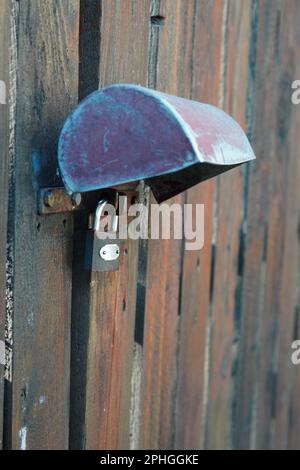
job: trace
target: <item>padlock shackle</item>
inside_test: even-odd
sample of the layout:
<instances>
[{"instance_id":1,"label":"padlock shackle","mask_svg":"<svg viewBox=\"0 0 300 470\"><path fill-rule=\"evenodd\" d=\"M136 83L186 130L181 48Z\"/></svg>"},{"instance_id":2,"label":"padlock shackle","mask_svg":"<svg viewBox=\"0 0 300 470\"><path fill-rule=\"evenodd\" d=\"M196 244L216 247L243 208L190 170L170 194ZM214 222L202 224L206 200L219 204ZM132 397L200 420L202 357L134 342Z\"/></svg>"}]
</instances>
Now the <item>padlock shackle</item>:
<instances>
[{"instance_id":1,"label":"padlock shackle","mask_svg":"<svg viewBox=\"0 0 300 470\"><path fill-rule=\"evenodd\" d=\"M101 228L101 218L108 203L108 199L103 199L101 200L100 200L97 206L95 213L93 228L94 231L99 232ZM113 232L117 232L118 224L118 216L115 215L113 218L112 229Z\"/></svg>"}]
</instances>

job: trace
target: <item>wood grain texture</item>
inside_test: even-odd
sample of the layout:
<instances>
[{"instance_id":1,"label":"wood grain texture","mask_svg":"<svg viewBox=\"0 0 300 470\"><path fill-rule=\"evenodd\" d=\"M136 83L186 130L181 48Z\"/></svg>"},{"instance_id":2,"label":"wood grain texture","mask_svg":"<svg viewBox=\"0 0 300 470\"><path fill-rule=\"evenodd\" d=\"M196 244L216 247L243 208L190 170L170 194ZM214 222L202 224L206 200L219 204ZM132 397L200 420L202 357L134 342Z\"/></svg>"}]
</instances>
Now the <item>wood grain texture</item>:
<instances>
[{"instance_id":1,"label":"wood grain texture","mask_svg":"<svg viewBox=\"0 0 300 470\"><path fill-rule=\"evenodd\" d=\"M257 397L256 406L257 414L255 436L256 440L255 445L258 449L272 448L274 425L276 418L277 381L278 377L277 349L279 332L278 325L280 302L281 271L283 259L284 224L279 222L285 220L285 204L286 166L280 155L285 149L288 153L288 128L290 101L289 93L280 90L282 77L280 77L281 71L276 61L277 48L279 47L278 14L280 14L281 4L273 2L272 6L267 3L265 12L269 11L268 24L268 33L269 39L266 45L269 49L270 57L265 72L267 77L271 71L273 78L269 81L265 99L269 106L269 110L272 114L269 124L274 130L274 136L269 140L264 137L264 145L268 145L269 167L269 178L268 185L265 189L268 195L268 201L269 207L265 214L264 222L265 232L262 264L264 271L264 293L262 297L262 314L260 326L260 338L261 346L259 362L259 368L257 372ZM285 115L284 122L281 118Z\"/></svg>"},{"instance_id":2,"label":"wood grain texture","mask_svg":"<svg viewBox=\"0 0 300 470\"><path fill-rule=\"evenodd\" d=\"M182 266L182 240L149 240L148 247L148 265L146 285L146 296L144 330L141 401L140 406L140 448L155 449L169 449L174 447L175 433L175 398L177 378L177 356L180 296L180 274ZM161 1L156 16L162 20L159 27L157 47L155 82L158 90L185 97L190 97L191 67L193 48L193 32L194 2L186 2L182 1L174 2L168 1ZM185 196L181 195L168 201L169 205L183 202Z\"/></svg>"},{"instance_id":3,"label":"wood grain texture","mask_svg":"<svg viewBox=\"0 0 300 470\"><path fill-rule=\"evenodd\" d=\"M216 185L216 179L198 185L187 192L186 203L191 204L204 204L205 215L204 232L204 246L201 250L191 251L185 250L181 276L182 282L179 349L178 380L178 386L176 402L176 436L175 447L182 449L203 448L205 440L205 424L207 401L206 393L207 387L207 371L205 365L206 360L207 336L210 319L210 285L211 277L214 204ZM222 61L223 27L223 2L211 2L204 8L200 2L195 2L194 31L192 57L192 69L190 97L195 100L219 105L220 86L222 82Z\"/></svg>"},{"instance_id":4,"label":"wood grain texture","mask_svg":"<svg viewBox=\"0 0 300 470\"><path fill-rule=\"evenodd\" d=\"M243 213L244 209L243 190L243 174L246 167L241 167L222 175L218 178L217 213L216 250L214 272L214 284L211 311L211 324L209 384L206 445L207 449L227 449L232 447L231 436L232 390L234 386L233 368L234 356L237 348L236 313L236 293L238 288L240 237L243 226ZM249 46L251 19L251 1L238 2L229 1L224 3L223 18L223 80L221 93L223 102L219 103L246 131L247 102L249 55Z\"/></svg>"},{"instance_id":5,"label":"wood grain texture","mask_svg":"<svg viewBox=\"0 0 300 470\"><path fill-rule=\"evenodd\" d=\"M94 335L98 336L98 344L95 349L91 344L90 357L94 359L94 353L100 346L101 350L99 368L101 372L98 384L102 399L99 409L101 416L100 426L94 419L95 403L93 396L95 392L92 387L87 387L91 400L86 400L90 426L89 432L90 440L90 447L96 445L100 448L129 448L129 423L133 345L135 318L138 259L138 241L128 240L123 242L123 257L120 269L114 282L106 283L101 282L101 278L97 280L99 296L93 295L95 303L94 310L94 316L100 315L105 325L107 321L107 328L103 328L99 337L96 328L91 329ZM102 33L100 71L100 86L105 86L112 83L137 83L145 86L147 82L147 76L149 33L149 20L150 4L149 0L144 0L137 2L130 0L123 2L106 0L102 4ZM104 308L97 301L101 295L115 300L111 307Z\"/></svg>"},{"instance_id":6,"label":"wood grain texture","mask_svg":"<svg viewBox=\"0 0 300 470\"><path fill-rule=\"evenodd\" d=\"M58 185L56 153L58 135L64 120L77 101L78 77L79 2L75 0L64 2L26 0L19 3L17 24L19 41L17 69L18 79L16 120L14 205L15 209L14 228L14 314L13 323L14 333L12 407L12 447L16 449L64 449L68 447L69 422L69 381L72 243L72 216L56 215L43 218L36 214L36 191L38 187Z\"/></svg>"},{"instance_id":7,"label":"wood grain texture","mask_svg":"<svg viewBox=\"0 0 300 470\"><path fill-rule=\"evenodd\" d=\"M8 226L13 293L13 333L12 382L5 381L5 447L33 449L174 449L299 449L300 417L300 368L291 364L291 342L300 337L299 150L300 106L291 105L291 82L300 77L300 5L298 0L88 0L26 0L18 1L0 0L0 80L8 81L9 42L16 28L15 45L9 50L15 61L10 82L17 78L16 108L10 103L10 135L12 140L8 146L8 105L0 107L0 341L3 337L5 317L5 256L7 224L7 201L9 192ZM202 251L185 251L182 240L124 241L119 272L93 273L82 270L88 214L76 214L73 248L73 221L70 215L37 216L36 211L36 188L60 184L56 159L57 140L62 123L78 101L100 86L122 82L142 84L165 92L221 106L247 130L258 160L201 184L167 202L205 204L205 239ZM3 408L3 380L0 376L0 447L2 442ZM141 189L141 199L149 204L149 191ZM13 5L12 30L9 23Z\"/></svg>"},{"instance_id":8,"label":"wood grain texture","mask_svg":"<svg viewBox=\"0 0 300 470\"><path fill-rule=\"evenodd\" d=\"M300 7L297 2L285 3L279 2L276 12L274 67L276 77L274 83L275 91L274 100L276 129L274 147L274 154L277 158L273 158L271 183L272 198L268 232L267 255L268 276L267 280L267 306L269 317L274 319L270 329L272 333L273 360L264 366L272 370L273 386L270 416L262 415L263 424L259 428L263 431L257 435L258 446L282 449L299 448L298 436L299 432L299 406L294 399L299 386L300 369L291 363L291 342L299 337L299 241L299 225L300 201L297 181L299 177L299 161L296 140L296 129L299 129L299 108L291 104L291 94L289 89L295 77L299 75L299 53L297 45L299 38L299 23ZM261 393L263 401L262 408L270 397L270 380ZM268 418L271 422L269 429L265 422ZM278 57L282 58L278 64Z\"/></svg>"},{"instance_id":9,"label":"wood grain texture","mask_svg":"<svg viewBox=\"0 0 300 470\"><path fill-rule=\"evenodd\" d=\"M236 448L256 448L257 410L257 402L258 372L260 368L260 362L263 358L263 344L260 337L261 331L261 321L265 317L263 303L265 288L265 267L266 257L265 253L266 219L269 209L269 177L271 152L268 129L274 125L272 106L273 108L272 89L263 78L271 74L270 61L272 57L273 43L267 31L270 17L274 19L273 8L270 3L263 2L256 5L258 9L255 21L252 26L256 36L256 46L253 52L254 58L253 66L255 73L255 81L253 89L253 139L257 160L250 169L249 184L247 230L247 236L244 257L244 269L242 293L242 314L237 401ZM259 136L264 134L264 140Z\"/></svg>"},{"instance_id":10,"label":"wood grain texture","mask_svg":"<svg viewBox=\"0 0 300 470\"><path fill-rule=\"evenodd\" d=\"M5 275L6 257L7 225L8 189L8 172L9 116L9 67L10 63L9 59L10 41L10 3L6 0L0 0L0 7L1 12L0 23L0 69L1 91L5 86L6 96L1 93L0 114L0 147L1 151L0 164L0 259L0 332L1 350L2 352L5 339L5 323L6 301L5 297L6 283ZM2 447L3 418L4 378L4 365L1 360L0 367L0 450Z\"/></svg>"},{"instance_id":11,"label":"wood grain texture","mask_svg":"<svg viewBox=\"0 0 300 470\"><path fill-rule=\"evenodd\" d=\"M129 447L129 423L131 392L132 361L134 336L138 257L138 242L129 240L123 243L119 271L111 273L94 273L90 276L81 272L79 267L74 279L73 310L73 371L75 376L72 383L72 413L75 417L71 419L71 448L104 449L125 449ZM136 2L131 0L121 1L102 1L101 49L100 60L100 86L123 82L147 84L150 2L146 0ZM80 265L79 240L75 253ZM87 225L82 224L81 230L86 230ZM78 388L81 382L84 390Z\"/></svg>"},{"instance_id":12,"label":"wood grain texture","mask_svg":"<svg viewBox=\"0 0 300 470\"><path fill-rule=\"evenodd\" d=\"M300 308L299 288L300 280L300 243L299 218L300 211L299 178L300 174L299 149L300 107L290 104L288 91L289 81L300 76L300 61L298 44L300 37L299 26L300 6L298 2L293 2L291 6L288 2L281 6L280 15L279 50L283 60L279 73L280 95L278 102L278 127L285 130L279 143L281 155L289 155L289 165L285 172L284 193L285 197L284 210L284 239L280 286L280 309L278 325L278 375L275 411L276 419L272 448L299 450L300 416L299 398L300 382L300 367L292 364L290 359L291 353L291 342L300 338L300 324L299 320Z\"/></svg>"},{"instance_id":13,"label":"wood grain texture","mask_svg":"<svg viewBox=\"0 0 300 470\"><path fill-rule=\"evenodd\" d=\"M293 197L290 191L291 177L288 166L291 165L293 174L299 172L298 167L292 159L290 137L292 109L290 98L293 65L290 60L291 41L284 38L282 31L288 31L287 14L297 7L294 1L284 6L282 2L265 1L257 3L255 75L253 102L253 142L258 159L255 166L250 168L247 231L242 298L242 317L241 344L239 372L239 387L237 391L237 428L236 447L241 448L272 449L274 445L274 437L277 431L277 447L287 448L288 433L293 431L288 422L291 418L290 395L293 374L290 359L290 350L293 334L297 303L293 282L289 283L285 257L290 246L297 257L297 232L289 210ZM289 268L294 274L295 283L297 270L290 258Z\"/></svg>"}]
</instances>

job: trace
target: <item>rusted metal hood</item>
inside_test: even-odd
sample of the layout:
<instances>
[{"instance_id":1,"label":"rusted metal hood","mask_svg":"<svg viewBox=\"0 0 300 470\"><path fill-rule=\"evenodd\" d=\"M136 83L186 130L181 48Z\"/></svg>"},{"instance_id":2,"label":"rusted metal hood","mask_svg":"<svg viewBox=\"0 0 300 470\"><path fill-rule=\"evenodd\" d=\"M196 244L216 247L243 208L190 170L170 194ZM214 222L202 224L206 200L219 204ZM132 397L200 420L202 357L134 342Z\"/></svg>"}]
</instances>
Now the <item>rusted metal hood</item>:
<instances>
[{"instance_id":1,"label":"rusted metal hood","mask_svg":"<svg viewBox=\"0 0 300 470\"><path fill-rule=\"evenodd\" d=\"M60 136L58 157L60 169L65 186L69 192L84 192L113 187L138 180L146 180L151 187L158 203L202 181L255 158L253 151L243 130L227 113L213 106L177 97L138 86L121 84L109 86L88 96L70 115L66 121Z\"/></svg>"}]
</instances>

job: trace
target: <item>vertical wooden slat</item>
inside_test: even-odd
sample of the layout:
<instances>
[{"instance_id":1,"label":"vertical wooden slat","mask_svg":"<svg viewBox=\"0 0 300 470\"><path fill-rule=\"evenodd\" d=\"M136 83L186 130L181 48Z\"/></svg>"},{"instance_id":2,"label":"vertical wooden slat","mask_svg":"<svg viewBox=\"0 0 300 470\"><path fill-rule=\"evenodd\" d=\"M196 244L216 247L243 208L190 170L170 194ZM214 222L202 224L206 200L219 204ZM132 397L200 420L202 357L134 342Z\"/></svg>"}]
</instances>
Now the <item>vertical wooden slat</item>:
<instances>
[{"instance_id":1,"label":"vertical wooden slat","mask_svg":"<svg viewBox=\"0 0 300 470\"><path fill-rule=\"evenodd\" d=\"M300 176L299 153L299 141L300 107L291 103L291 84L300 73L299 34L300 7L299 2L292 2L280 2L277 9L275 42L276 46L275 62L276 70L276 121L275 146L277 158L272 166L274 174L273 178L272 215L269 225L268 252L270 271L276 270L278 274L270 276L270 316L275 315L275 327L277 331L273 336L276 340L274 358L272 364L273 373L276 379L272 382L276 389L273 393L271 418L273 423L269 446L274 449L299 449L300 412L298 403L300 371L299 366L295 366L291 360L291 342L299 338L299 322L300 300L299 294L300 276L300 261L299 228L300 198L298 181ZM270 394L268 388L265 392L265 403ZM282 243L273 244L279 239Z\"/></svg>"},{"instance_id":2,"label":"vertical wooden slat","mask_svg":"<svg viewBox=\"0 0 300 470\"><path fill-rule=\"evenodd\" d=\"M184 260L182 274L182 286L179 347L178 386L176 409L176 439L175 446L180 449L185 448L200 448L204 447L205 431L206 399L205 394L207 377L205 378L206 345L210 308L210 290L212 255L212 243L214 208L213 208L216 180L214 179L196 186L188 191L186 202L190 204L204 204L205 215L204 232L204 247L199 251L184 251ZM205 4L196 1L192 64L191 89L191 98L195 100L219 105L220 86L222 82L221 70L222 44L223 39L222 30L224 2L212 2Z\"/></svg>"},{"instance_id":3,"label":"vertical wooden slat","mask_svg":"<svg viewBox=\"0 0 300 470\"><path fill-rule=\"evenodd\" d=\"M253 143L257 157L257 163L251 167L249 179L249 190L247 228L242 297L242 317L241 344L239 364L239 384L237 398L236 447L241 448L271 448L272 444L276 419L276 402L278 355L277 345L279 332L278 327L279 310L280 306L282 255L284 235L284 224L288 222L285 217L285 185L284 181L287 167L281 157L281 148L288 152L287 141L287 132L288 112L283 119L283 102L287 103L290 97L285 94L285 101L281 102L278 77L279 63L284 58L280 56L279 31L280 2L263 1L257 3L257 20L255 26L257 37L254 94L250 97L253 102ZM290 92L290 84L286 84L286 93Z\"/></svg>"},{"instance_id":4,"label":"vertical wooden slat","mask_svg":"<svg viewBox=\"0 0 300 470\"><path fill-rule=\"evenodd\" d=\"M9 124L9 67L10 63L9 59L10 41L10 2L7 0L0 0L0 7L1 12L0 21L0 85L1 89L0 96L0 147L1 151L0 164L0 344L1 353L0 360L0 448L2 448L3 414L4 371L4 365L3 358L5 339L5 313L6 309L5 290L5 286L6 282L5 277L6 253L7 229L7 214L8 192L8 146Z\"/></svg>"},{"instance_id":5,"label":"vertical wooden slat","mask_svg":"<svg viewBox=\"0 0 300 470\"><path fill-rule=\"evenodd\" d=\"M281 14L282 2L270 2L265 4L268 14L268 39L269 55L268 66L265 72L265 81L268 85L265 98L272 116L268 124L274 130L269 140L264 137L264 145L267 150L269 169L268 187L265 189L268 195L268 208L264 215L264 246L262 262L264 296L262 294L262 313L259 328L260 347L259 354L259 366L256 377L257 382L256 417L254 424L255 436L253 442L256 448L261 449L272 448L276 411L278 368L277 345L280 332L278 328L281 289L280 288L283 257L284 225L289 221L285 219L286 211L285 190L287 167L280 154L285 152L289 153L289 112L291 108L290 104L289 81L290 67L288 66L285 72L285 78L286 84L282 83L281 65L277 63L280 43L278 18ZM282 65L286 61L282 55L281 59ZM273 74L273 79L268 79L269 73ZM258 138L262 139L261 128ZM286 86L287 90L281 90L282 86ZM262 70L259 66L258 77Z\"/></svg>"},{"instance_id":6,"label":"vertical wooden slat","mask_svg":"<svg viewBox=\"0 0 300 470\"><path fill-rule=\"evenodd\" d=\"M146 285L146 297L144 330L142 384L140 408L140 448L161 449L174 447L175 435L175 397L177 374L177 348L180 293L180 275L182 264L182 240L149 240L148 247L148 265ZM160 2L159 7L155 14L156 23L159 30L157 48L156 88L161 91L165 91L172 94L189 97L192 67L191 63L193 47L193 23L195 8L194 2L164 0ZM184 196L182 195L168 201L169 205L183 202Z\"/></svg>"},{"instance_id":7,"label":"vertical wooden slat","mask_svg":"<svg viewBox=\"0 0 300 470\"><path fill-rule=\"evenodd\" d=\"M70 319L71 302L72 216L57 215L46 217L38 216L36 210L36 191L39 186L58 185L56 156L58 135L64 120L77 101L78 79L78 60L79 2L75 0L63 2L24 0L18 4L19 11L17 23L18 43L17 72L18 76L16 120L14 205L15 209L14 228L14 308L13 325L14 341L13 356L12 419L12 447L18 449L63 449L68 447L69 403Z\"/></svg>"},{"instance_id":8,"label":"vertical wooden slat","mask_svg":"<svg viewBox=\"0 0 300 470\"><path fill-rule=\"evenodd\" d=\"M73 250L72 303L71 340L71 369L70 392L70 423L69 444L71 449L83 448L85 444L85 413L87 366L87 350L89 330L90 284L90 273L83 269L87 225L88 227L88 213L80 212L74 215L74 246ZM79 86L78 95L79 101L98 88L99 82L100 47L101 35L101 25L102 3L97 0L80 1L79 49Z\"/></svg>"},{"instance_id":9,"label":"vertical wooden slat","mask_svg":"<svg viewBox=\"0 0 300 470\"><path fill-rule=\"evenodd\" d=\"M117 277L115 287L117 291L116 302L113 306L112 311L103 311L103 319L111 315L114 323L98 342L107 340L107 363L102 365L104 374L111 375L105 385L105 375L101 375L102 390L106 391L107 396L104 395L103 408L104 424L102 437L100 428L98 432L100 437L99 441L100 449L102 442L106 448L127 448L129 444L129 422L133 347L134 335L137 275L138 241L129 240L123 243L123 263ZM137 83L143 85L147 85L150 0L144 0L140 2L129 0L122 2L116 1L103 1L102 26L102 35L100 69L100 86L105 86L112 83ZM100 290L107 289L103 285Z\"/></svg>"},{"instance_id":10,"label":"vertical wooden slat","mask_svg":"<svg viewBox=\"0 0 300 470\"><path fill-rule=\"evenodd\" d=\"M289 165L286 173L285 192L286 196L283 257L282 270L280 283L281 289L278 349L278 375L276 401L276 424L274 433L273 448L299 450L300 420L300 405L299 401L300 385L300 367L291 363L291 342L300 339L300 293L299 289L300 281L300 193L299 181L300 175L299 144L300 114L300 106L290 103L288 89L291 82L300 77L300 54L298 45L300 38L299 30L300 12L300 4L296 0L292 4L288 3L282 4L280 21L279 46L280 53L283 58L280 73L280 106L278 106L278 127L285 129L281 146L281 155L288 156Z\"/></svg>"},{"instance_id":11,"label":"vertical wooden slat","mask_svg":"<svg viewBox=\"0 0 300 470\"><path fill-rule=\"evenodd\" d=\"M251 100L255 100L253 106L253 141L258 161L250 168L249 185L248 209L246 246L244 256L244 268L242 298L242 315L237 399L236 446L240 448L254 448L257 413L256 407L257 399L257 373L260 366L261 351L260 328L260 320L264 314L262 304L265 287L264 275L265 271L264 239L265 235L265 218L269 210L269 191L268 191L270 143L268 136L268 129L274 125L272 107L272 101L268 95L268 86L263 77L270 74L270 59L272 55L273 43L268 41L269 36L267 31L269 15L272 15L273 6L266 7L266 1L258 4L257 18L253 27L257 36L257 50L255 47L255 61L253 65L256 76ZM264 142L259 136L261 132L268 139Z\"/></svg>"},{"instance_id":12,"label":"vertical wooden slat","mask_svg":"<svg viewBox=\"0 0 300 470\"><path fill-rule=\"evenodd\" d=\"M285 63L284 40L279 36L282 25L282 3L266 2L258 3L257 17L258 21L256 77L254 100L254 125L253 140L258 156L257 167L251 169L249 184L250 189L248 205L249 209L247 243L245 255L245 270L242 299L243 309L241 352L239 371L240 380L237 396L237 447L266 448L273 448L275 427L280 423L281 446L285 448L287 444L288 430L284 433L284 420L288 419L289 412L289 395L287 382L279 387L287 393L278 395L278 377L289 375L290 365L287 350L288 341L292 341L294 310L290 305L291 299L283 305L282 300L287 298L287 284L281 278L285 232L290 224L287 215L286 208L289 203L286 199L288 165L292 165L290 158L282 159L281 155L290 155L289 143L291 63ZM281 315L285 316L285 329L279 329ZM296 236L291 225L287 232ZM279 370L278 366L284 358L286 362ZM282 72L280 63L285 64Z\"/></svg>"},{"instance_id":13,"label":"vertical wooden slat","mask_svg":"<svg viewBox=\"0 0 300 470\"><path fill-rule=\"evenodd\" d=\"M71 447L84 447L88 449L123 449L129 447L129 425L132 359L134 336L137 276L138 241L123 241L119 271L111 273L94 273L90 276L82 274L79 267L74 280L73 309L73 329L74 333L73 356L74 373L79 379L74 382L72 411L77 417L73 423L77 428L72 430ZM147 85L150 1L146 0L136 2L131 0L121 1L103 0L102 6L101 50L100 59L100 87L113 83L130 82ZM80 380L85 388L84 392L77 389ZM80 265L80 252L75 250L75 254ZM82 224L81 230L86 230L87 225Z\"/></svg>"},{"instance_id":14,"label":"vertical wooden slat","mask_svg":"<svg viewBox=\"0 0 300 470\"><path fill-rule=\"evenodd\" d=\"M300 415L299 401L300 379L300 368L292 363L291 358L292 351L291 346L292 342L300 338L299 318L300 306L299 286L300 282L300 259L299 226L300 203L299 182L300 174L299 147L300 110L299 105L293 105L290 100L291 92L289 88L294 78L299 76L300 70L300 61L298 44L299 36L297 20L300 16L300 6L297 1L290 4L282 4L280 10L280 31L278 39L282 64L278 72L278 102L277 106L278 146L279 155L284 156L284 165L288 164L285 170L281 193L284 198L282 210L280 217L275 219L276 226L273 230L278 230L278 224L282 225L281 229L283 233L282 258L280 277L278 281L280 297L279 302L278 336L276 356L277 381L276 386L276 398L274 404L275 426L271 447L277 449L299 449ZM292 44L294 50L293 54L288 53Z\"/></svg>"},{"instance_id":15,"label":"vertical wooden slat","mask_svg":"<svg viewBox=\"0 0 300 470\"><path fill-rule=\"evenodd\" d=\"M210 449L223 449L230 448L232 444L231 414L232 410L232 369L237 338L235 328L235 302L238 285L240 236L243 220L243 173L246 168L239 168L219 177L219 184L217 201L218 207L218 227L216 235L216 252L214 284L211 312L211 331L210 372L206 447ZM242 3L230 1L224 3L225 11L223 17L224 24L223 67L222 101L220 105L245 129L246 125L247 85L249 57L249 47L251 16L251 0Z\"/></svg>"}]
</instances>

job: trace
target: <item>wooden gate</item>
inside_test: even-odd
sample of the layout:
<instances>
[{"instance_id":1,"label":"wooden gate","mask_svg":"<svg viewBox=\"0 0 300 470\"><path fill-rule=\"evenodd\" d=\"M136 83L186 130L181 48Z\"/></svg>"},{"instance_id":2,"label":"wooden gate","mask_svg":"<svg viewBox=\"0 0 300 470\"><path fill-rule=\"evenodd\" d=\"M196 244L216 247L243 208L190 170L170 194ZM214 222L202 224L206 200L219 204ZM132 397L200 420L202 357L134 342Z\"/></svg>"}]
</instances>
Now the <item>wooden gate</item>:
<instances>
[{"instance_id":1,"label":"wooden gate","mask_svg":"<svg viewBox=\"0 0 300 470\"><path fill-rule=\"evenodd\" d=\"M296 0L0 0L0 80L6 85L7 101L0 104L0 206L0 340L6 343L5 365L1 365L0 417L3 448L22 449L178 449L299 448L300 420L300 368L291 364L291 341L300 337L299 318L300 247L299 243L300 179L299 138L300 108L291 103L291 83L300 76L300 3ZM57 140L63 122L76 103L92 91L111 83L134 83L222 107L246 129L257 156L257 161L201 184L169 202L205 203L205 247L200 251L185 251L181 240L126 241L119 272L89 274L81 270L87 221L84 215L37 216L36 197L37 188L57 185ZM151 196L145 187L140 195L148 203Z\"/></svg>"}]
</instances>

